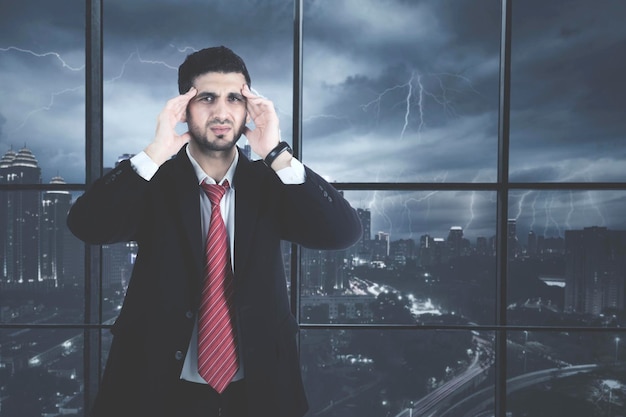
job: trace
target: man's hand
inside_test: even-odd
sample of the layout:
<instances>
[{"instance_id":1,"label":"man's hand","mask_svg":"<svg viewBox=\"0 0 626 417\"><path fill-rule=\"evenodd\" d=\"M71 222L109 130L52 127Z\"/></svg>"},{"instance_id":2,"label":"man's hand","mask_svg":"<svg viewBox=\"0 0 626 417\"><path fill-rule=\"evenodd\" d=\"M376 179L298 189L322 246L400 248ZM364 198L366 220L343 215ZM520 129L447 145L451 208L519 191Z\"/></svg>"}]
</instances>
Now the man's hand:
<instances>
[{"instance_id":1,"label":"man's hand","mask_svg":"<svg viewBox=\"0 0 626 417\"><path fill-rule=\"evenodd\" d=\"M189 131L179 136L175 130L177 124L186 121L186 111L188 103L198 92L193 86L187 93L180 95L169 100L157 118L157 123L155 136L153 142L143 150L156 164L160 165L169 159L180 150L183 145L189 141L190 137Z\"/></svg>"},{"instance_id":2,"label":"man's hand","mask_svg":"<svg viewBox=\"0 0 626 417\"><path fill-rule=\"evenodd\" d=\"M244 133L247 138L253 152L263 158L279 143L280 139L279 120L274 108L273 103L267 99L256 95L251 92L248 86L244 84L242 91L243 96L247 99L247 111L255 126L253 130L245 126Z\"/></svg>"}]
</instances>

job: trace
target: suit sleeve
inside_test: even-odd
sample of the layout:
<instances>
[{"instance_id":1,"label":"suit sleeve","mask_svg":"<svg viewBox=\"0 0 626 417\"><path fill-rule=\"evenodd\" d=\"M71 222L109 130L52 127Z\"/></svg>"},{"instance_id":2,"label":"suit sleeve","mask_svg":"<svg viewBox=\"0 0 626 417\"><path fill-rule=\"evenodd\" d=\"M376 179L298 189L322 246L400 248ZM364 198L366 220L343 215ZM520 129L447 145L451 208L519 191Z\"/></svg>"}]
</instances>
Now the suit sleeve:
<instances>
[{"instance_id":1,"label":"suit sleeve","mask_svg":"<svg viewBox=\"0 0 626 417\"><path fill-rule=\"evenodd\" d=\"M348 248L357 242L362 234L362 224L355 210L338 190L306 166L306 179L303 184L295 185L286 185L283 218L283 234L287 240L300 244L305 247L313 249L338 250Z\"/></svg>"},{"instance_id":2,"label":"suit sleeve","mask_svg":"<svg viewBox=\"0 0 626 417\"><path fill-rule=\"evenodd\" d=\"M127 160L122 162L114 169L99 179L81 196L77 199L70 209L67 219L67 225L73 234L85 242L93 244L103 244L134 240L141 222L142 214L146 212L144 207L143 196L148 187L149 182L140 177L131 167L130 162Z\"/></svg>"}]
</instances>

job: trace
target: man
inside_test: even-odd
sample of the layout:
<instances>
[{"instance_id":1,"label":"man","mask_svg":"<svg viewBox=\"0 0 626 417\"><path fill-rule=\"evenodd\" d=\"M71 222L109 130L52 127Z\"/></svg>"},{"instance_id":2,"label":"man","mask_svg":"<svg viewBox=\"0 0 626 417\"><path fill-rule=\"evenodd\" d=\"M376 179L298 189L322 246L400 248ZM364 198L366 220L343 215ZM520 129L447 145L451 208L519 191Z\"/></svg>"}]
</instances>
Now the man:
<instances>
[{"instance_id":1,"label":"man","mask_svg":"<svg viewBox=\"0 0 626 417\"><path fill-rule=\"evenodd\" d=\"M308 408L301 378L296 342L297 324L290 311L280 246L281 239L318 249L343 249L355 243L361 235L361 224L354 210L332 186L291 156L289 147L280 138L278 118L271 101L251 93L249 75L243 60L226 47L214 47L191 54L179 68L179 96L169 100L159 116L154 140L141 153L122 163L91 186L74 204L67 219L72 232L87 243L99 244L135 240L140 248L121 312L112 329L114 336L100 389L91 416L208 417L226 416L301 417ZM264 158L252 163L235 144L244 133L254 153ZM179 122L187 122L188 131L180 136L174 129ZM222 271L220 281L215 281L213 270ZM219 336L207 336L207 331L219 329ZM205 297L217 297L220 302L206 301ZM214 191L220 189L220 194L214 202ZM219 267L213 267L216 259L222 259ZM219 318L220 324L205 324Z\"/></svg>"}]
</instances>

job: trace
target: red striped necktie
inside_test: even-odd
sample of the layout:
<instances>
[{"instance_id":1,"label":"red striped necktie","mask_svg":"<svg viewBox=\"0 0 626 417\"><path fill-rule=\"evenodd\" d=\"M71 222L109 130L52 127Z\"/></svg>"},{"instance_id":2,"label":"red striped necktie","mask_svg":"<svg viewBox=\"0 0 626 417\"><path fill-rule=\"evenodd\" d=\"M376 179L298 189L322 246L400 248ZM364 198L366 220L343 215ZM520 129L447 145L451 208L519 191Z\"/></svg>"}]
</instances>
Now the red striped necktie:
<instances>
[{"instance_id":1,"label":"red striped necktie","mask_svg":"<svg viewBox=\"0 0 626 417\"><path fill-rule=\"evenodd\" d=\"M228 181L224 181L223 185L202 183L202 187L210 200L212 209L205 253L206 258L205 275L199 312L198 333L198 372L203 379L219 393L223 392L231 381L238 369L238 359L236 341L236 332L234 324L234 284L229 252L228 237L225 225L221 215L220 202L229 186Z\"/></svg>"}]
</instances>

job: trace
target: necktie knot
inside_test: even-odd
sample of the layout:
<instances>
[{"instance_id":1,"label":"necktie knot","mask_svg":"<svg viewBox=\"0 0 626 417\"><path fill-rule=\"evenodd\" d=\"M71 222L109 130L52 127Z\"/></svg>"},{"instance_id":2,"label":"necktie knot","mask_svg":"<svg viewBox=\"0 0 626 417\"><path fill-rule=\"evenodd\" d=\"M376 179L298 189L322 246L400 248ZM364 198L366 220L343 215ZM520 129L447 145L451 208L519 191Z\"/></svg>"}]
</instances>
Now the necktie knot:
<instances>
[{"instance_id":1,"label":"necktie knot","mask_svg":"<svg viewBox=\"0 0 626 417\"><path fill-rule=\"evenodd\" d=\"M208 197L211 203L212 207L219 205L222 198L225 194L229 186L228 180L225 180L222 185L218 184L207 184L206 182L202 182L201 185L202 188Z\"/></svg>"}]
</instances>

